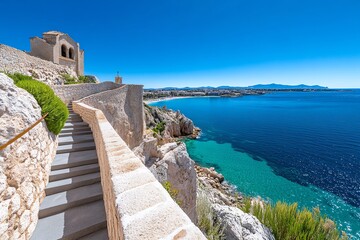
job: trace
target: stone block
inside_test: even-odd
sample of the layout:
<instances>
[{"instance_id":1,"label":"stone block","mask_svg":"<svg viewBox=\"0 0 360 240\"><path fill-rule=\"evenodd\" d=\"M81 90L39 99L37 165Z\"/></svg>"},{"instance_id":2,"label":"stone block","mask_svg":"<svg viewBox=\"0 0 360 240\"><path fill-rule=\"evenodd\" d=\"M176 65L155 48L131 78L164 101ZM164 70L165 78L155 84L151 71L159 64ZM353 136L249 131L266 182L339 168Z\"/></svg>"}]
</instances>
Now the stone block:
<instances>
[{"instance_id":1,"label":"stone block","mask_svg":"<svg viewBox=\"0 0 360 240\"><path fill-rule=\"evenodd\" d=\"M174 231L182 226L187 225L190 221L186 215L175 203L171 201L167 201L167 202L159 204L152 208L148 209L130 217L122 217L122 221L124 230L124 234L129 240L146 239L160 239L166 237Z\"/></svg>"},{"instance_id":2,"label":"stone block","mask_svg":"<svg viewBox=\"0 0 360 240\"><path fill-rule=\"evenodd\" d=\"M131 216L144 210L155 206L158 204L162 203L169 199L164 192L165 191L160 184L156 181L157 182L152 182L132 189L124 192L116 196L116 203L118 207L118 210L121 214L121 216Z\"/></svg>"},{"instance_id":3,"label":"stone block","mask_svg":"<svg viewBox=\"0 0 360 240\"><path fill-rule=\"evenodd\" d=\"M19 223L20 231L22 233L24 233L27 228L28 228L31 222L31 214L30 210L25 210L23 214L21 215Z\"/></svg>"},{"instance_id":4,"label":"stone block","mask_svg":"<svg viewBox=\"0 0 360 240\"><path fill-rule=\"evenodd\" d=\"M9 198L8 200L2 201L0 203L0 222L2 222L7 221L7 220L9 217L9 208L11 200Z\"/></svg>"},{"instance_id":5,"label":"stone block","mask_svg":"<svg viewBox=\"0 0 360 240\"><path fill-rule=\"evenodd\" d=\"M140 186L148 183L155 182L156 180L154 176L150 173L146 167L141 167L133 171L125 173L121 175L117 175L112 178L116 195L118 194Z\"/></svg>"},{"instance_id":6,"label":"stone block","mask_svg":"<svg viewBox=\"0 0 360 240\"><path fill-rule=\"evenodd\" d=\"M10 202L11 210L11 214L14 214L20 209L21 205L21 198L19 194L15 193L13 197L11 199L11 204Z\"/></svg>"}]
</instances>

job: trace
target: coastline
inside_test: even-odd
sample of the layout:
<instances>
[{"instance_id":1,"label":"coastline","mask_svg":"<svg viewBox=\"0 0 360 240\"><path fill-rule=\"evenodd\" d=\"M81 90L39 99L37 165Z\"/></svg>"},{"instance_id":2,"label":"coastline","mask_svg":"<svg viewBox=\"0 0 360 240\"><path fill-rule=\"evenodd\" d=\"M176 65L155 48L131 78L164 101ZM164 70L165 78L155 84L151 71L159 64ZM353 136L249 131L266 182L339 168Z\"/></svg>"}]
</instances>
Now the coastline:
<instances>
[{"instance_id":1,"label":"coastline","mask_svg":"<svg viewBox=\"0 0 360 240\"><path fill-rule=\"evenodd\" d=\"M237 186L226 180L222 174L212 167L206 167L201 165L193 160L195 163L195 169L197 178L200 184L204 186L208 187L209 191L214 195L215 202L223 204L229 206L235 206L241 202L245 194L237 190ZM144 100L143 103L148 104L155 103L165 101L177 99L194 98L219 98L222 96L184 96L178 97L175 96L171 97L167 97L154 99ZM184 141L188 140L195 140L200 138L202 131L200 128L194 125L194 129L193 133L187 136L181 136L176 138L177 140ZM187 148L186 147L186 152L190 155ZM252 197L251 198L257 199L260 197Z\"/></svg>"},{"instance_id":2,"label":"coastline","mask_svg":"<svg viewBox=\"0 0 360 240\"><path fill-rule=\"evenodd\" d=\"M286 189L299 189L299 191L303 194L304 198L297 198L295 193L290 195L296 197L289 197L289 199L285 202L292 203L297 202L302 205L300 206L304 206L313 198L311 197L316 196L313 194L314 190L313 188L308 188L304 187L298 188L293 188L293 183L288 181L284 182L285 181L281 181L279 184L281 183L285 190ZM358 236L355 229L355 233L350 227L354 226L356 230L357 223L353 224L355 222L347 222L346 217L345 219L343 215L340 211L340 213L335 213L335 215L331 215L331 219L333 219L334 220L341 231L346 231L348 235L354 237L354 239L358 239ZM272 196L277 192L273 191L270 195L264 194L253 194L249 193L246 188L244 191L239 191L239 189L236 189L237 194L234 195L238 196L239 195L246 198L249 197L252 199L256 199L260 197L261 196L264 201L265 198L265 203L269 199L276 199L278 198ZM216 188L222 188L221 184L220 182L220 185L216 179L211 178L206 174L201 173L202 177L207 177L206 182L214 189L218 190L217 193L220 190ZM327 214L332 211L332 206L323 205L319 205L321 206L321 212ZM323 197L320 199L328 199L332 200L333 199L329 197L333 196L327 192L319 191L320 196ZM331 202L331 204L339 204L340 209L344 209L343 207L347 204L342 202L344 201L337 202L338 198L334 198L334 201ZM210 169L212 170L219 171L218 173L226 174L226 169L220 168L218 169ZM235 187L237 185L232 182L231 175L226 183L227 182L231 187L232 183ZM174 105L181 105L180 101L177 101L170 105L170 101L167 107ZM200 168L204 168L202 164L200 162L196 162L196 163ZM267 166L266 169L264 167L265 172L270 174L271 172ZM188 149L189 148L185 149L189 152L191 152L192 148ZM266 165L264 164L255 164L257 165L255 166L262 167L259 165ZM349 213L350 210L344 210L344 214L345 212ZM157 99L157 102L161 102L161 100ZM357 214L357 211L353 211L353 213ZM206 131L205 125L203 129L204 130ZM204 172L199 170L198 168L198 172ZM229 202L227 203L233 204L233 202ZM222 148L220 148L220 150L225 150ZM250 160L250 158L246 158L246 159ZM255 161L255 163L258 163L258 161ZM205 167L209 169L211 168L209 167ZM289 193L293 193L290 190ZM211 165L205 165L208 166L213 166ZM178 109L176 108L171 108L174 109ZM200 98L199 96L199 100L201 100ZM269 176L272 177L273 175ZM317 192L318 190L314 191ZM232 200L234 199L229 198ZM303 93L298 93L301 94ZM213 145L208 145L211 146ZM214 148L209 148L212 149ZM237 153L236 156L238 155ZM277 200L272 200L275 201Z\"/></svg>"},{"instance_id":3,"label":"coastline","mask_svg":"<svg viewBox=\"0 0 360 240\"><path fill-rule=\"evenodd\" d=\"M147 104L155 103L165 101L177 99L194 98L208 98L221 97L219 96L182 96L178 97L172 96L174 97L168 97L152 99L143 100L144 103Z\"/></svg>"}]
</instances>

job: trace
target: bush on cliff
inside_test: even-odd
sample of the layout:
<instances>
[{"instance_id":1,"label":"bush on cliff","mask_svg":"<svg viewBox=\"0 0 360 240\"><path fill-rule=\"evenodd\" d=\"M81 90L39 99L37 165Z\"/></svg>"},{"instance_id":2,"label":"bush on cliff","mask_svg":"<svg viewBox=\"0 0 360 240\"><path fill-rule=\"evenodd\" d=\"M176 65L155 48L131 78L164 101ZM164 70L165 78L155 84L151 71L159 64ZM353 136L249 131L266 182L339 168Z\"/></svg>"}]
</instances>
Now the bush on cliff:
<instances>
[{"instance_id":1,"label":"bush on cliff","mask_svg":"<svg viewBox=\"0 0 360 240\"><path fill-rule=\"evenodd\" d=\"M52 89L47 85L43 83L33 79L31 77L16 73L14 74L8 74L9 77L13 79L16 86L24 89L34 96L34 97L42 109L41 114L43 115L49 113L45 119L48 129L55 134L59 134L65 123L68 117L69 113L66 105L62 102L60 98L56 96Z\"/></svg>"},{"instance_id":2,"label":"bush on cliff","mask_svg":"<svg viewBox=\"0 0 360 240\"><path fill-rule=\"evenodd\" d=\"M276 239L290 240L294 239L325 240L343 240L348 239L345 233L340 236L339 230L337 230L336 225L333 221L323 216L321 216L319 208L314 208L312 212L305 208L301 210L298 209L297 203L289 204L281 202L278 202L274 205L269 203L259 202L251 203L251 199L247 199L244 204L243 210L254 215L265 225L271 229Z\"/></svg>"},{"instance_id":3,"label":"bush on cliff","mask_svg":"<svg viewBox=\"0 0 360 240\"><path fill-rule=\"evenodd\" d=\"M168 181L163 182L162 184L165 189L176 203L180 206L182 205L182 203L180 199L179 201L178 195L179 191L177 189L173 188L172 184Z\"/></svg>"},{"instance_id":4,"label":"bush on cliff","mask_svg":"<svg viewBox=\"0 0 360 240\"><path fill-rule=\"evenodd\" d=\"M79 76L76 80L76 78L68 74L62 74L61 76L65 79L64 84L68 85L69 84L73 84L90 83L96 83L96 80L93 78L86 76Z\"/></svg>"},{"instance_id":5,"label":"bush on cliff","mask_svg":"<svg viewBox=\"0 0 360 240\"><path fill-rule=\"evenodd\" d=\"M206 235L207 239L216 240L220 240L225 239L224 233L224 229L225 229L221 224L221 222L217 219L215 214L212 208L211 209L211 204L205 195L201 193L197 196L196 203L196 210L198 218L198 226L202 232Z\"/></svg>"},{"instance_id":6,"label":"bush on cliff","mask_svg":"<svg viewBox=\"0 0 360 240\"><path fill-rule=\"evenodd\" d=\"M163 121L159 123L153 128L153 131L157 134L161 134L165 129L165 125L167 124Z\"/></svg>"}]
</instances>

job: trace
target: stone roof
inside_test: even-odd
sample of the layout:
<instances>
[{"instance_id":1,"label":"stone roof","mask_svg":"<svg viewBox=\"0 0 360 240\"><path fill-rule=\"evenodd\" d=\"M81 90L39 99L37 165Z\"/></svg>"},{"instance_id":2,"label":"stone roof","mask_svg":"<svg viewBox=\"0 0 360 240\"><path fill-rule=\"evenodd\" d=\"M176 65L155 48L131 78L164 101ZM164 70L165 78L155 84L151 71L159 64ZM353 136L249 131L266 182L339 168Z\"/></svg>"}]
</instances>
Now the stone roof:
<instances>
[{"instance_id":1,"label":"stone roof","mask_svg":"<svg viewBox=\"0 0 360 240\"><path fill-rule=\"evenodd\" d=\"M47 31L49 32L45 32L42 34L51 35L65 35L67 34L57 31Z\"/></svg>"}]
</instances>

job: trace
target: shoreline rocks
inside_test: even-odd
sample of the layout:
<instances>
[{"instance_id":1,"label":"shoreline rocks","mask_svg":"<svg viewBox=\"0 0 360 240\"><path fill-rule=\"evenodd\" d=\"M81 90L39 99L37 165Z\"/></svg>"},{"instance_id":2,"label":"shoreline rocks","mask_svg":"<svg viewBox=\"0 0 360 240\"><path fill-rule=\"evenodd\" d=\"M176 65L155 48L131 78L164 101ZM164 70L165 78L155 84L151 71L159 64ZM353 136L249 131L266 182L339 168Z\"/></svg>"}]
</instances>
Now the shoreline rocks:
<instances>
[{"instance_id":1,"label":"shoreline rocks","mask_svg":"<svg viewBox=\"0 0 360 240\"><path fill-rule=\"evenodd\" d=\"M204 188L211 197L210 199L212 203L222 204L229 206L235 206L241 202L243 198L242 194L237 192L234 187L229 184L224 178L222 174L216 172L214 168L209 168L198 166L200 165L195 165L195 169L197 174L197 178L200 186Z\"/></svg>"}]
</instances>

